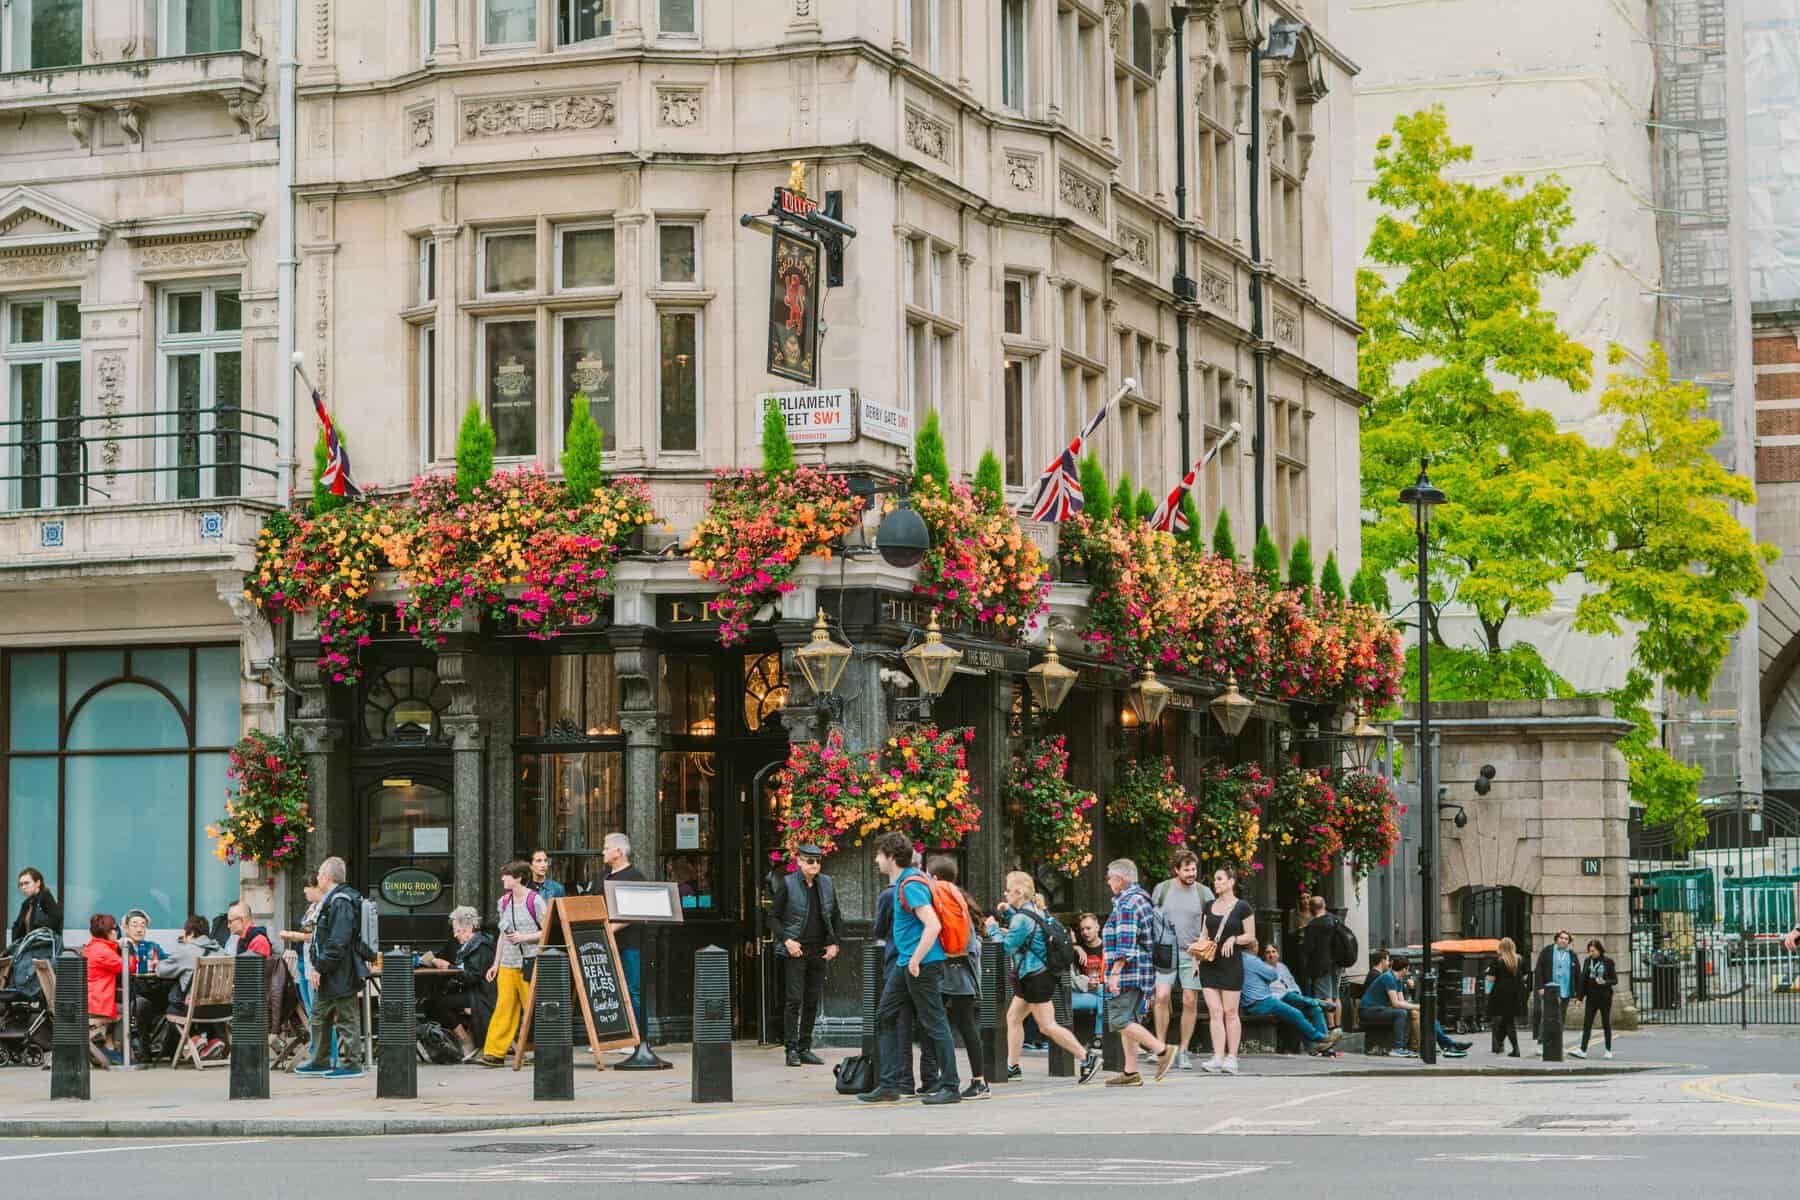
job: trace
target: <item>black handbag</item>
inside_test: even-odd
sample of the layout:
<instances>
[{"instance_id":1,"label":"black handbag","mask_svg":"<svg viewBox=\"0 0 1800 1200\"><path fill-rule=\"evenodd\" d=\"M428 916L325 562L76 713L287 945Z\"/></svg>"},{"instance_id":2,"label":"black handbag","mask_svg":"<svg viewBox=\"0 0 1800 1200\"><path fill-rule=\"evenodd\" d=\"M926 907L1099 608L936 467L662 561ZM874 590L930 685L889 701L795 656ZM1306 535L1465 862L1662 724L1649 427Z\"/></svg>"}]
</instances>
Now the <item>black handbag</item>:
<instances>
[{"instance_id":1,"label":"black handbag","mask_svg":"<svg viewBox=\"0 0 1800 1200\"><path fill-rule=\"evenodd\" d=\"M833 1068L838 1094L853 1095L875 1090L878 1082L875 1058L858 1054L846 1057Z\"/></svg>"}]
</instances>

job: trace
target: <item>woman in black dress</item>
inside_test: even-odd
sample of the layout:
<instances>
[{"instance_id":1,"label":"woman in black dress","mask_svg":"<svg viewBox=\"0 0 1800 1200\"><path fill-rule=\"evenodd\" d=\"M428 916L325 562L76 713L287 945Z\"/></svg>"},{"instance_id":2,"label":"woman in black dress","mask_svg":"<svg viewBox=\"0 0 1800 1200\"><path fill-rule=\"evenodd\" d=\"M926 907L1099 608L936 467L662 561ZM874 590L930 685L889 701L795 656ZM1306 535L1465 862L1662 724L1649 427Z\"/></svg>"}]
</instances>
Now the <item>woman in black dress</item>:
<instances>
[{"instance_id":1,"label":"woman in black dress","mask_svg":"<svg viewBox=\"0 0 1800 1200\"><path fill-rule=\"evenodd\" d=\"M1498 945L1498 956L1487 968L1486 975L1489 982L1486 1004L1486 1014L1489 1019L1492 1039L1492 1053L1499 1054L1504 1043L1511 1042L1510 1057L1520 1057L1516 1026L1517 1017L1523 1005L1523 963L1511 938L1502 938Z\"/></svg>"},{"instance_id":2,"label":"woman in black dress","mask_svg":"<svg viewBox=\"0 0 1800 1200\"><path fill-rule=\"evenodd\" d=\"M1198 972L1207 1008L1213 1055L1201 1068L1209 1073L1238 1074L1237 1056L1242 1034L1239 1001L1245 975L1240 950L1256 945L1254 910L1236 895L1237 875L1233 868L1223 867L1216 871L1213 880L1216 899L1203 911L1201 937L1188 950L1199 961ZM1220 1059L1221 1047L1226 1054Z\"/></svg>"},{"instance_id":3,"label":"woman in black dress","mask_svg":"<svg viewBox=\"0 0 1800 1200\"><path fill-rule=\"evenodd\" d=\"M1611 1008L1617 980L1616 966L1611 958L1606 955L1603 943L1598 939L1591 939L1587 944L1588 957L1581 963L1579 995L1584 1005L1583 1033L1580 1049L1571 1052L1574 1057L1586 1059L1588 1046L1596 1016L1600 1018L1603 1027L1605 1058L1612 1059L1612 1039Z\"/></svg>"}]
</instances>

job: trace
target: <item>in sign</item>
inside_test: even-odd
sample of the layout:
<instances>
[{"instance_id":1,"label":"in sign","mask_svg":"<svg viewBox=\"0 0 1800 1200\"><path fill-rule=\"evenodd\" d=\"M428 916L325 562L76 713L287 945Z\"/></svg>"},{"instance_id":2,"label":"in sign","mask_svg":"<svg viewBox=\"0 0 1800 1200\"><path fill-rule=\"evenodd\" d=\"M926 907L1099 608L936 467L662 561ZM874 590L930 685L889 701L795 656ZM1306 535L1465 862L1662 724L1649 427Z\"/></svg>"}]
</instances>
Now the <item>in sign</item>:
<instances>
[{"instance_id":1,"label":"in sign","mask_svg":"<svg viewBox=\"0 0 1800 1200\"><path fill-rule=\"evenodd\" d=\"M1602 875L1602 862L1600 858L1589 857L1581 859L1581 870L1583 876L1596 877Z\"/></svg>"}]
</instances>

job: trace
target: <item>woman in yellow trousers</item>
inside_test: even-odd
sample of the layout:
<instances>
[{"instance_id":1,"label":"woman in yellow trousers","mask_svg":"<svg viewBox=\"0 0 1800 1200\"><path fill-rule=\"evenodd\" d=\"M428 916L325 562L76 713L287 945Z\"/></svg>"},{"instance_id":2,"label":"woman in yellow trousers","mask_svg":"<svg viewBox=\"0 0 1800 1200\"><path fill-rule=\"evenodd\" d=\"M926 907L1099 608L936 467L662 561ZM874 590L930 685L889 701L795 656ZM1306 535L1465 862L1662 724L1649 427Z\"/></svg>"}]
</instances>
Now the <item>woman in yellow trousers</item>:
<instances>
[{"instance_id":1,"label":"woman in yellow trousers","mask_svg":"<svg viewBox=\"0 0 1800 1200\"><path fill-rule=\"evenodd\" d=\"M534 960L540 948L546 902L526 885L532 877L529 863L514 860L501 871L503 893L499 901L499 952L486 977L496 983L496 1005L479 1062L486 1067L503 1066L506 1054L520 1025L527 998L526 964Z\"/></svg>"}]
</instances>

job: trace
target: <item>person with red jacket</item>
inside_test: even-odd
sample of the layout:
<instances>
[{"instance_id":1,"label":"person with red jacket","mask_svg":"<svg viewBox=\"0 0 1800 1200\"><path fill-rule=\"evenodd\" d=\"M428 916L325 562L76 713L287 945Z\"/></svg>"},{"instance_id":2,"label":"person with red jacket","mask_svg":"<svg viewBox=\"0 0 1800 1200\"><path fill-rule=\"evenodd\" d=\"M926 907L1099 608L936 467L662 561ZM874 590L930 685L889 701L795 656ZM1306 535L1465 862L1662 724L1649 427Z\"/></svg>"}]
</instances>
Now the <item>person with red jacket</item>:
<instances>
[{"instance_id":1,"label":"person with red jacket","mask_svg":"<svg viewBox=\"0 0 1800 1200\"><path fill-rule=\"evenodd\" d=\"M236 940L231 952L235 954L255 953L267 958L273 953L272 944L266 930L262 927L253 925L248 905L241 900L229 906L227 915L228 927Z\"/></svg>"},{"instance_id":2,"label":"person with red jacket","mask_svg":"<svg viewBox=\"0 0 1800 1200\"><path fill-rule=\"evenodd\" d=\"M123 1058L117 1048L113 1024L119 1018L118 986L123 967L123 959L119 945L119 929L116 917L101 912L90 919L90 940L80 951L88 961L88 1011L90 1018L107 1022L104 1037L103 1053L111 1065L122 1065Z\"/></svg>"}]
</instances>

